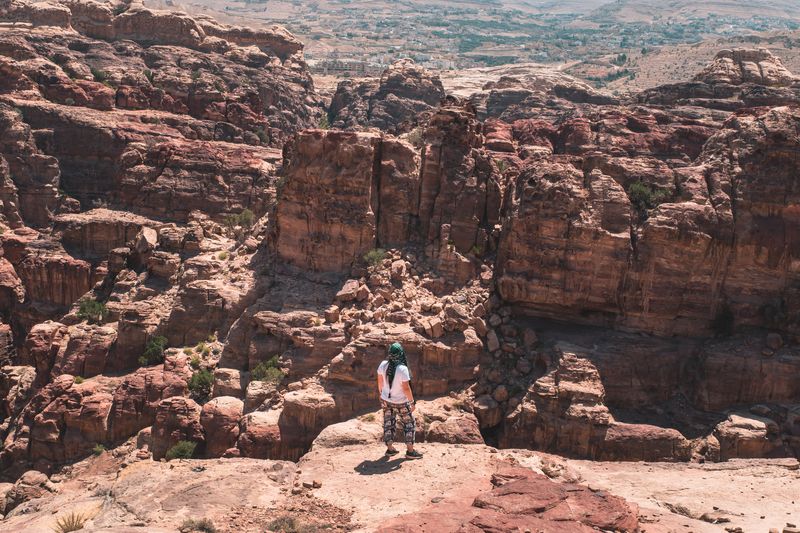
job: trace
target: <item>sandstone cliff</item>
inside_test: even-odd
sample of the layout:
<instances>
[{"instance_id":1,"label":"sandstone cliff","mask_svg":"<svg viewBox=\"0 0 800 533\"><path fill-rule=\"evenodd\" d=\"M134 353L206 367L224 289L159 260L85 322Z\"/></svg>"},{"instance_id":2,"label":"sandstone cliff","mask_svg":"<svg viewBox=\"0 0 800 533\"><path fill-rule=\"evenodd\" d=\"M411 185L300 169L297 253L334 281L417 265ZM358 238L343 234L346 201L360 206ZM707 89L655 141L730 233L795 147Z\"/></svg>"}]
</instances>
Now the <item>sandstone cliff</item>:
<instances>
[{"instance_id":1,"label":"sandstone cliff","mask_svg":"<svg viewBox=\"0 0 800 533\"><path fill-rule=\"evenodd\" d=\"M401 341L409 356L419 407L420 441L529 448L593 459L653 461L715 461L741 457L791 456L799 454L800 293L797 162L800 116L794 107L774 104L792 96L795 82L766 55L724 54L695 81L677 88L655 88L626 103L568 78L507 72L464 100L446 96L438 78L407 62L392 66L379 81L342 84L329 111L334 130L313 129L323 112L302 59L302 45L280 28L259 31L225 26L206 18L91 2L7 3L3 14L23 25L0 27L0 250L0 429L2 474L14 480L32 468L53 475L102 446L123 448L135 461L165 458L181 440L195 443L194 456L298 460L313 447L370 442L375 371L390 342ZM465 510L477 520L518 520L499 483ZM635 516L620 501L604 499L622 522L576 522L575 526L635 529ZM19 506L27 493L45 490L47 481L31 473L4 500ZM584 488L552 489L557 501L589 497ZM516 487L544 482L522 477Z\"/></svg>"}]
</instances>

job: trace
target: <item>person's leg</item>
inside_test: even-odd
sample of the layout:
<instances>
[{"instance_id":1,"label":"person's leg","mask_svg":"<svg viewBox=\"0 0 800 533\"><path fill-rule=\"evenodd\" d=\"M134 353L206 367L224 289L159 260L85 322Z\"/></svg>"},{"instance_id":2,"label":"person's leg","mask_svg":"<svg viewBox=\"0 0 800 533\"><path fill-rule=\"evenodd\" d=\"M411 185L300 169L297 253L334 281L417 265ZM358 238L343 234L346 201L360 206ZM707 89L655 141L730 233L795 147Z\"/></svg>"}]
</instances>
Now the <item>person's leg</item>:
<instances>
[{"instance_id":1,"label":"person's leg","mask_svg":"<svg viewBox=\"0 0 800 533\"><path fill-rule=\"evenodd\" d=\"M405 402L400 408L404 431L404 437L407 448L406 456L416 458L422 455L414 450L415 434L416 429L415 426L415 421L410 402Z\"/></svg>"},{"instance_id":2,"label":"person's leg","mask_svg":"<svg viewBox=\"0 0 800 533\"><path fill-rule=\"evenodd\" d=\"M383 403L383 439L387 447L387 453L396 453L396 450L393 445L396 422L396 411L387 403Z\"/></svg>"}]
</instances>

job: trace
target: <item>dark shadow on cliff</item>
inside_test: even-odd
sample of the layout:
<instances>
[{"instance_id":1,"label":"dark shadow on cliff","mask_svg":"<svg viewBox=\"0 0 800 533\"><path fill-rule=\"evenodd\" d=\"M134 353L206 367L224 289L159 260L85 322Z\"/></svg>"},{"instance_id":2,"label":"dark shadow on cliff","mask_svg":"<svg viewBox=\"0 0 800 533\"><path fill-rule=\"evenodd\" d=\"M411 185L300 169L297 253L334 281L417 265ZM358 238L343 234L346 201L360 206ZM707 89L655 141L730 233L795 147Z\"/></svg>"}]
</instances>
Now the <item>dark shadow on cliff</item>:
<instances>
[{"instance_id":1,"label":"dark shadow on cliff","mask_svg":"<svg viewBox=\"0 0 800 533\"><path fill-rule=\"evenodd\" d=\"M376 460L364 460L353 469L361 475L377 475L389 473L398 470L407 459L403 457L398 457L395 459L391 459L386 456L384 456Z\"/></svg>"}]
</instances>

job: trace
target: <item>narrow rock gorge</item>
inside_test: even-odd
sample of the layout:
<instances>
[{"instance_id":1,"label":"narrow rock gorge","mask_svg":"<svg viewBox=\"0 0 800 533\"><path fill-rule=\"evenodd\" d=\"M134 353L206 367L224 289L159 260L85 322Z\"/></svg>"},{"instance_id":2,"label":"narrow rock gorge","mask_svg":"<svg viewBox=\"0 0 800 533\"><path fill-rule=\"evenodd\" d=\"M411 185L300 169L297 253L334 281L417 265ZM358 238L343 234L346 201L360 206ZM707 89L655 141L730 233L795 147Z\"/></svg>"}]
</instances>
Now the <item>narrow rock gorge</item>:
<instances>
[{"instance_id":1,"label":"narrow rock gorge","mask_svg":"<svg viewBox=\"0 0 800 533\"><path fill-rule=\"evenodd\" d=\"M187 472L161 464L185 440L208 468L269 468L270 492L304 490L290 460L318 468L325 451L379 441L375 372L392 341L404 344L414 379L419 440L436 450L452 446L484 468L471 482L482 489L444 514L417 501L412 531L460 531L456 518L468 515L472 531L510 531L534 525L548 531L638 531L645 522L635 505L540 464L538 473L520 468L532 450L577 460L711 463L743 458L785 460L800 457L800 79L767 50L724 50L692 80L621 97L605 93L561 73L501 76L467 97L448 94L438 76L404 59L375 79L342 81L329 103L316 93L299 40L282 28L255 30L125 2L0 0L0 438L0 510L14 531L38 498L66 498L55 486L103 461L143 478L148 467L186 483ZM176 526L170 519L129 510L117 523L104 515L97 528ZM532 511L519 502L536 496L545 502ZM136 484L129 480L115 489L121 497ZM407 531L389 520L382 531ZM489 457L513 448L503 460Z\"/></svg>"}]
</instances>

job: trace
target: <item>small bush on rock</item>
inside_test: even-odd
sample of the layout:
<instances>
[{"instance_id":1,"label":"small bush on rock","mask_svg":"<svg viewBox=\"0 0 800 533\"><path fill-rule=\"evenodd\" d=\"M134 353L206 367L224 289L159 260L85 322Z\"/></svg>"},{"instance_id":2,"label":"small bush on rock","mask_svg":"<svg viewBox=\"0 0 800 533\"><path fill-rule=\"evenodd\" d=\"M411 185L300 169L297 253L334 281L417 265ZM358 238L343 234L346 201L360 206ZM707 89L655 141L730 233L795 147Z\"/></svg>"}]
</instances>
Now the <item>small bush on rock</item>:
<instances>
[{"instance_id":1,"label":"small bush on rock","mask_svg":"<svg viewBox=\"0 0 800 533\"><path fill-rule=\"evenodd\" d=\"M240 226L246 229L248 229L252 227L255 221L255 214L249 209L244 209L239 214L226 216L225 221L226 227L227 225L230 230L237 226Z\"/></svg>"},{"instance_id":2,"label":"small bush on rock","mask_svg":"<svg viewBox=\"0 0 800 533\"><path fill-rule=\"evenodd\" d=\"M295 518L291 516L286 515L276 518L267 524L267 530L269 531L285 533L313 533L319 530L316 526L309 524L305 524L299 521Z\"/></svg>"},{"instance_id":3,"label":"small bush on rock","mask_svg":"<svg viewBox=\"0 0 800 533\"><path fill-rule=\"evenodd\" d=\"M89 520L88 516L73 511L57 519L55 527L53 528L56 533L67 533L83 529L85 523Z\"/></svg>"},{"instance_id":4,"label":"small bush on rock","mask_svg":"<svg viewBox=\"0 0 800 533\"><path fill-rule=\"evenodd\" d=\"M97 456L102 455L102 453L106 451L106 447L103 444L99 443L93 447L92 451L93 455Z\"/></svg>"},{"instance_id":5,"label":"small bush on rock","mask_svg":"<svg viewBox=\"0 0 800 533\"><path fill-rule=\"evenodd\" d=\"M198 532L209 533L216 533L217 529L211 520L207 518L201 519L188 519L183 522L179 528L180 533Z\"/></svg>"},{"instance_id":6,"label":"small bush on rock","mask_svg":"<svg viewBox=\"0 0 800 533\"><path fill-rule=\"evenodd\" d=\"M210 396L213 384L213 375L208 369L201 369L194 372L189 381L188 386L193 398L198 401L205 401Z\"/></svg>"},{"instance_id":7,"label":"small bush on rock","mask_svg":"<svg viewBox=\"0 0 800 533\"><path fill-rule=\"evenodd\" d=\"M664 202L669 198L669 192L661 189L655 189L649 185L642 182L634 182L628 188L628 196L631 204L634 208L642 217L646 216L647 210L651 209Z\"/></svg>"},{"instance_id":8,"label":"small bush on rock","mask_svg":"<svg viewBox=\"0 0 800 533\"><path fill-rule=\"evenodd\" d=\"M180 441L169 449L164 457L169 461L175 459L188 459L193 457L196 447L196 443L191 441Z\"/></svg>"},{"instance_id":9,"label":"small bush on rock","mask_svg":"<svg viewBox=\"0 0 800 533\"><path fill-rule=\"evenodd\" d=\"M366 263L371 266L375 266L381 263L386 256L386 251L380 248L376 248L369 251L365 254L363 258Z\"/></svg>"},{"instance_id":10,"label":"small bush on rock","mask_svg":"<svg viewBox=\"0 0 800 533\"><path fill-rule=\"evenodd\" d=\"M251 381L262 381L276 384L283 380L284 376L284 372L278 367L278 356L274 356L266 361L262 361L253 368L251 372Z\"/></svg>"},{"instance_id":11,"label":"small bush on rock","mask_svg":"<svg viewBox=\"0 0 800 533\"><path fill-rule=\"evenodd\" d=\"M87 321L91 323L102 323L107 317L109 313L105 305L101 302L91 299L85 299L80 302L78 311L76 314L78 319Z\"/></svg>"},{"instance_id":12,"label":"small bush on rock","mask_svg":"<svg viewBox=\"0 0 800 533\"><path fill-rule=\"evenodd\" d=\"M107 72L100 69L92 68L90 69L94 79L94 81L102 83L106 82L108 80L109 76Z\"/></svg>"},{"instance_id":13,"label":"small bush on rock","mask_svg":"<svg viewBox=\"0 0 800 533\"><path fill-rule=\"evenodd\" d=\"M163 362L164 358L164 354L168 341L164 336L156 336L149 339L146 345L144 353L139 359L139 363L144 366L156 364Z\"/></svg>"}]
</instances>

